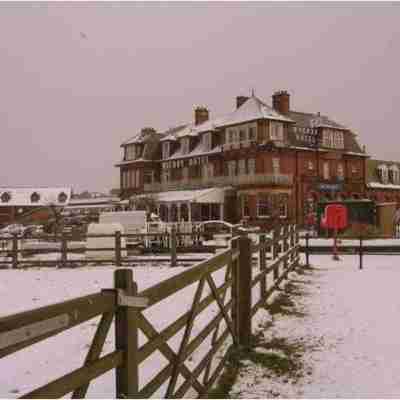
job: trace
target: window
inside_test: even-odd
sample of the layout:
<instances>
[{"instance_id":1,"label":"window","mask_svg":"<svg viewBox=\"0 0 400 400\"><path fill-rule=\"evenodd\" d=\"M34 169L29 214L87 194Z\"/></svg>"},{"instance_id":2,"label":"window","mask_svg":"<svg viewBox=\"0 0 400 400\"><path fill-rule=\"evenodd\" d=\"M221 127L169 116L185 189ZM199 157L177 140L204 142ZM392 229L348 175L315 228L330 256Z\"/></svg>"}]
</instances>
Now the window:
<instances>
[{"instance_id":1,"label":"window","mask_svg":"<svg viewBox=\"0 0 400 400\"><path fill-rule=\"evenodd\" d=\"M263 217L269 217L271 214L271 206L269 196L265 194L259 194L257 198L257 216L262 218Z\"/></svg>"},{"instance_id":2,"label":"window","mask_svg":"<svg viewBox=\"0 0 400 400\"><path fill-rule=\"evenodd\" d=\"M40 199L40 195L36 192L35 192L33 193L32 194L30 198L31 202L32 203L38 203Z\"/></svg>"},{"instance_id":3,"label":"window","mask_svg":"<svg viewBox=\"0 0 400 400\"><path fill-rule=\"evenodd\" d=\"M142 145L136 145L135 148L135 159L141 158L143 153L143 149Z\"/></svg>"},{"instance_id":4,"label":"window","mask_svg":"<svg viewBox=\"0 0 400 400\"><path fill-rule=\"evenodd\" d=\"M207 149L207 151L211 150L212 146L211 137L211 132L210 132L203 134L203 145L206 151Z\"/></svg>"},{"instance_id":5,"label":"window","mask_svg":"<svg viewBox=\"0 0 400 400\"><path fill-rule=\"evenodd\" d=\"M11 194L8 192L3 192L0 198L3 203L8 203L11 199Z\"/></svg>"},{"instance_id":6,"label":"window","mask_svg":"<svg viewBox=\"0 0 400 400\"><path fill-rule=\"evenodd\" d=\"M344 169L342 164L338 164L337 173L337 177L341 180L345 179L344 178Z\"/></svg>"},{"instance_id":7,"label":"window","mask_svg":"<svg viewBox=\"0 0 400 400\"><path fill-rule=\"evenodd\" d=\"M122 188L127 188L128 184L127 186L127 171L122 171Z\"/></svg>"},{"instance_id":8,"label":"window","mask_svg":"<svg viewBox=\"0 0 400 400\"><path fill-rule=\"evenodd\" d=\"M236 130L234 129L229 129L227 135L227 143L235 143L237 140L236 134L237 134Z\"/></svg>"},{"instance_id":9,"label":"window","mask_svg":"<svg viewBox=\"0 0 400 400\"><path fill-rule=\"evenodd\" d=\"M314 165L313 161L309 160L308 163L308 170L312 170L314 169Z\"/></svg>"},{"instance_id":10,"label":"window","mask_svg":"<svg viewBox=\"0 0 400 400\"><path fill-rule=\"evenodd\" d=\"M323 165L323 179L328 180L329 180L329 164L328 162L324 162Z\"/></svg>"},{"instance_id":11,"label":"window","mask_svg":"<svg viewBox=\"0 0 400 400\"><path fill-rule=\"evenodd\" d=\"M275 174L279 174L280 172L280 159L278 158L272 158L272 163L273 173Z\"/></svg>"},{"instance_id":12,"label":"window","mask_svg":"<svg viewBox=\"0 0 400 400\"><path fill-rule=\"evenodd\" d=\"M285 218L287 217L288 201L288 195L284 194L279 196L279 217L281 218Z\"/></svg>"},{"instance_id":13,"label":"window","mask_svg":"<svg viewBox=\"0 0 400 400\"><path fill-rule=\"evenodd\" d=\"M397 165L393 164L389 169L389 178L393 184L398 184L399 182L399 177L400 179L399 173L400 175L399 169Z\"/></svg>"},{"instance_id":14,"label":"window","mask_svg":"<svg viewBox=\"0 0 400 400\"><path fill-rule=\"evenodd\" d=\"M152 171L147 171L145 172L144 173L144 183L147 184L151 184L153 181L153 176L154 172Z\"/></svg>"},{"instance_id":15,"label":"window","mask_svg":"<svg viewBox=\"0 0 400 400\"><path fill-rule=\"evenodd\" d=\"M325 147L341 149L345 148L344 147L344 136L343 132L330 129L325 129L323 132L323 140L322 145Z\"/></svg>"},{"instance_id":16,"label":"window","mask_svg":"<svg viewBox=\"0 0 400 400\"><path fill-rule=\"evenodd\" d=\"M189 176L189 172L188 167L184 167L182 170L182 178L185 180L187 180Z\"/></svg>"},{"instance_id":17,"label":"window","mask_svg":"<svg viewBox=\"0 0 400 400\"><path fill-rule=\"evenodd\" d=\"M255 141L256 139L256 128L254 127L249 127L248 136L248 140L251 141Z\"/></svg>"},{"instance_id":18,"label":"window","mask_svg":"<svg viewBox=\"0 0 400 400\"><path fill-rule=\"evenodd\" d=\"M251 175L255 174L255 159L253 158L249 159L248 160L248 173Z\"/></svg>"},{"instance_id":19,"label":"window","mask_svg":"<svg viewBox=\"0 0 400 400\"><path fill-rule=\"evenodd\" d=\"M166 183L170 181L170 171L168 170L164 171L163 171L162 175L162 179L163 183Z\"/></svg>"},{"instance_id":20,"label":"window","mask_svg":"<svg viewBox=\"0 0 400 400\"><path fill-rule=\"evenodd\" d=\"M189 152L190 138L186 137L181 140L182 153L184 154L188 154Z\"/></svg>"},{"instance_id":21,"label":"window","mask_svg":"<svg viewBox=\"0 0 400 400\"><path fill-rule=\"evenodd\" d=\"M234 160L230 160L232 161L228 161L228 176L235 176L236 174L236 161Z\"/></svg>"},{"instance_id":22,"label":"window","mask_svg":"<svg viewBox=\"0 0 400 400\"><path fill-rule=\"evenodd\" d=\"M165 159L169 158L170 154L170 143L171 142L167 141L163 143L162 148L162 158Z\"/></svg>"},{"instance_id":23,"label":"window","mask_svg":"<svg viewBox=\"0 0 400 400\"><path fill-rule=\"evenodd\" d=\"M273 140L283 141L283 124L275 121L270 121L270 139Z\"/></svg>"},{"instance_id":24,"label":"window","mask_svg":"<svg viewBox=\"0 0 400 400\"><path fill-rule=\"evenodd\" d=\"M68 197L66 193L62 192L58 195L58 202L60 203L64 203L66 202Z\"/></svg>"},{"instance_id":25,"label":"window","mask_svg":"<svg viewBox=\"0 0 400 400\"><path fill-rule=\"evenodd\" d=\"M242 217L245 218L250 216L250 207L249 196L245 195L244 194L241 198L242 212Z\"/></svg>"},{"instance_id":26,"label":"window","mask_svg":"<svg viewBox=\"0 0 400 400\"><path fill-rule=\"evenodd\" d=\"M241 158L238 162L238 173L239 175L243 175L246 174L246 160L242 159Z\"/></svg>"},{"instance_id":27,"label":"window","mask_svg":"<svg viewBox=\"0 0 400 400\"><path fill-rule=\"evenodd\" d=\"M239 141L242 142L247 141L247 133L245 129L244 128L239 130Z\"/></svg>"},{"instance_id":28,"label":"window","mask_svg":"<svg viewBox=\"0 0 400 400\"><path fill-rule=\"evenodd\" d=\"M140 170L136 170L136 178L135 176L136 183L136 187L139 187L140 185Z\"/></svg>"}]
</instances>

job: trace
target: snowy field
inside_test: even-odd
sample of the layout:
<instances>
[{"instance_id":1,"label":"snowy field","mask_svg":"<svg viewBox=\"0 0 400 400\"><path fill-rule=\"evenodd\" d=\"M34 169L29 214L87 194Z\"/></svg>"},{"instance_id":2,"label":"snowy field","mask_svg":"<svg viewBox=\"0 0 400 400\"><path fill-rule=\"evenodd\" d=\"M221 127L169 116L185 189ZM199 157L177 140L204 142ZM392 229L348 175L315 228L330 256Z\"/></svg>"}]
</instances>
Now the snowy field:
<instances>
[{"instance_id":1,"label":"snowy field","mask_svg":"<svg viewBox=\"0 0 400 400\"><path fill-rule=\"evenodd\" d=\"M0 398L9 398L18 397L27 392L82 366L95 332L99 317L87 322L60 334L0 360ZM22 270L2 270L0 284L0 317L98 292L104 288L112 288L115 267L110 266L102 267L86 267L73 269L33 268ZM163 329L191 307L196 284L193 284L143 312L158 331ZM155 258L153 266L140 266L133 268L134 279L138 284L139 292L182 272L187 271L188 267L169 267L169 262L158 262ZM91 382L87 396L98 398L115 398L115 379L114 370ZM167 364L167 360L157 351L140 365L139 382L141 388ZM218 312L218 308L214 301L197 318L191 337L201 331ZM186 363L189 369L194 368L210 348L211 335L191 356ZM104 347L103 355L114 350L114 334L112 326ZM177 353L183 332L182 330L167 342ZM224 269L212 274L217 286L221 286L224 275ZM139 347L146 342L145 336L139 332ZM153 397L161 397L166 388L165 384ZM210 290L206 286L202 298L209 294ZM179 377L177 387L184 381ZM225 323L221 323L221 330L226 328Z\"/></svg>"},{"instance_id":2,"label":"snowy field","mask_svg":"<svg viewBox=\"0 0 400 400\"><path fill-rule=\"evenodd\" d=\"M251 398L292 397L299 398L398 398L400 394L400 336L397 330L400 313L400 294L398 290L400 256L365 256L363 271L358 270L358 256L341 256L342 262L333 262L330 256L312 256L311 261L315 269L303 275L291 273L290 278L301 282L307 295L295 298L297 309L307 314L304 318L276 315L272 318L267 311L262 309L252 327L256 328L261 324L273 320L273 326L263 332L266 340L276 337L283 337L295 341L301 339L308 348L303 357L306 374L294 380L280 378L266 373L264 368L249 361L231 392L232 397ZM97 318L68 331L0 360L0 398L17 397L82 365L95 331ZM74 269L35 268L24 270L2 270L0 284L0 316L11 314L92 293L113 286L113 267L85 268ZM151 310L145 311L155 324L156 329L160 330L191 306L195 285L191 286ZM142 290L170 277L185 271L187 267L169 268L168 263L156 267L141 266L133 269L135 279ZM89 388L88 397L102 398L115 396L114 375L113 370L93 382ZM140 370L140 386L146 384L167 362L160 353L156 353L147 360ZM194 333L199 332L218 311L215 304L206 309L195 323ZM207 349L203 348L193 354L186 364L191 369L203 356ZM113 328L105 344L105 354L113 350L114 345ZM178 347L181 335L177 334L169 343L175 352ZM222 279L222 273L214 277L220 286ZM161 397L163 392L159 391L152 397ZM140 334L140 346L146 339Z\"/></svg>"},{"instance_id":3,"label":"snowy field","mask_svg":"<svg viewBox=\"0 0 400 400\"><path fill-rule=\"evenodd\" d=\"M306 313L306 317L286 316L275 314L273 319L267 312L263 321L273 321L273 326L263 333L266 341L276 338L285 338L292 342L301 341L308 348L303 357L305 373L301 378L278 377L266 372L262 366L246 361L246 367L240 371L242 375L234 386L231 393L233 397L252 398L400 398L400 336L399 332L400 306L400 293L398 289L400 277L400 256L368 256L364 258L364 270L358 270L357 256L342 256L340 262L333 261L330 256L314 256L310 259L316 269L303 275L291 274L291 278L303 282L300 286L306 292L305 296L295 298L296 310Z\"/></svg>"}]
</instances>

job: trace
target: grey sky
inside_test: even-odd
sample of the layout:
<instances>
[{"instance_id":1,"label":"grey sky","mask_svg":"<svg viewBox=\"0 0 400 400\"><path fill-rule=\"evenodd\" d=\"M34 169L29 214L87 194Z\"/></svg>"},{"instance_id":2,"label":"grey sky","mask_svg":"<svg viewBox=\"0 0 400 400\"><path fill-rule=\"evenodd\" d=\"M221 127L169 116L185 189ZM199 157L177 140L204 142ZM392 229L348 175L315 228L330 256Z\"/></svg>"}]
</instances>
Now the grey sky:
<instances>
[{"instance_id":1,"label":"grey sky","mask_svg":"<svg viewBox=\"0 0 400 400\"><path fill-rule=\"evenodd\" d=\"M0 150L0 185L71 185L77 190L107 190L118 185L118 170L113 166L121 157L120 143L145 126L162 129L193 120L193 105L208 105L212 117L234 109L235 96L250 94L250 89L270 105L272 91L286 88L291 94L291 105L294 110L324 113L355 130L369 153L376 157L400 160L400 129L397 121L400 108L400 3L321 3L317 4L285 3L57 3L0 3L0 132L2 140Z\"/></svg>"}]
</instances>

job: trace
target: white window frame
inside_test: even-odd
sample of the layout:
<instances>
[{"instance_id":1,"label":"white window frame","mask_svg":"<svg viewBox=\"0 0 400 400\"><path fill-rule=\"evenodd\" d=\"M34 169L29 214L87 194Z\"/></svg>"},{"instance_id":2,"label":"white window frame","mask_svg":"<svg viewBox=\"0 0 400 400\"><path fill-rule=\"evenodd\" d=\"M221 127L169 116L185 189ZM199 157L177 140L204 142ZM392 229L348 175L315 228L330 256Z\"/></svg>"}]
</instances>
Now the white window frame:
<instances>
[{"instance_id":1,"label":"white window frame","mask_svg":"<svg viewBox=\"0 0 400 400\"><path fill-rule=\"evenodd\" d=\"M228 163L228 176L231 177L236 176L237 172L236 160L229 160Z\"/></svg>"},{"instance_id":2,"label":"white window frame","mask_svg":"<svg viewBox=\"0 0 400 400\"><path fill-rule=\"evenodd\" d=\"M270 197L268 194L264 194L260 193L257 197L257 203L256 207L257 217L260 218L270 218L271 216L270 212L271 208L271 202ZM260 211L260 201L261 197L263 197L267 198L267 201L269 213L267 214L261 214Z\"/></svg>"},{"instance_id":3,"label":"white window frame","mask_svg":"<svg viewBox=\"0 0 400 400\"><path fill-rule=\"evenodd\" d=\"M256 162L255 158L252 158L248 159L248 174L250 175L254 175L256 172Z\"/></svg>"},{"instance_id":4,"label":"white window frame","mask_svg":"<svg viewBox=\"0 0 400 400\"><path fill-rule=\"evenodd\" d=\"M343 179L344 179L344 168L342 163L339 163L337 167L337 174L338 178Z\"/></svg>"},{"instance_id":5,"label":"white window frame","mask_svg":"<svg viewBox=\"0 0 400 400\"><path fill-rule=\"evenodd\" d=\"M279 174L280 172L280 158L274 157L272 159L272 166L273 174Z\"/></svg>"},{"instance_id":6,"label":"white window frame","mask_svg":"<svg viewBox=\"0 0 400 400\"><path fill-rule=\"evenodd\" d=\"M189 137L185 137L181 139L181 142L182 154L188 154L190 151L190 139Z\"/></svg>"},{"instance_id":7,"label":"white window frame","mask_svg":"<svg viewBox=\"0 0 400 400\"><path fill-rule=\"evenodd\" d=\"M242 218L248 218L250 217L250 213L248 213L246 216L245 213L245 198L247 198L248 203L249 201L249 195L243 195L240 197L241 205L241 212ZM250 211L250 205L248 208L249 212Z\"/></svg>"},{"instance_id":8,"label":"white window frame","mask_svg":"<svg viewBox=\"0 0 400 400\"><path fill-rule=\"evenodd\" d=\"M275 121L270 121L269 128L269 132L270 140L275 141L283 141L283 123Z\"/></svg>"},{"instance_id":9,"label":"white window frame","mask_svg":"<svg viewBox=\"0 0 400 400\"><path fill-rule=\"evenodd\" d=\"M325 161L323 164L323 178L324 180L328 180L330 179L329 162Z\"/></svg>"},{"instance_id":10,"label":"white window frame","mask_svg":"<svg viewBox=\"0 0 400 400\"><path fill-rule=\"evenodd\" d=\"M312 160L308 160L307 165L308 170L314 170L314 164Z\"/></svg>"},{"instance_id":11,"label":"white window frame","mask_svg":"<svg viewBox=\"0 0 400 400\"><path fill-rule=\"evenodd\" d=\"M169 158L170 156L170 142L168 141L164 141L162 145L162 158L165 159Z\"/></svg>"},{"instance_id":12,"label":"white window frame","mask_svg":"<svg viewBox=\"0 0 400 400\"><path fill-rule=\"evenodd\" d=\"M238 162L238 175L245 175L246 173L246 160L244 159L239 159Z\"/></svg>"}]
</instances>

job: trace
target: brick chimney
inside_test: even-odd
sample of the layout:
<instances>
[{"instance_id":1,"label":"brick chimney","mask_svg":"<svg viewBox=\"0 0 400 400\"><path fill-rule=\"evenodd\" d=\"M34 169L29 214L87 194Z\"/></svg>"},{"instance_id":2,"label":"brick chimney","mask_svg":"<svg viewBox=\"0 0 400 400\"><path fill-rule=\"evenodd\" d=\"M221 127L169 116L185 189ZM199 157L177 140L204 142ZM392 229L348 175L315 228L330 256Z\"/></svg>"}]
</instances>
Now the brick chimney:
<instances>
[{"instance_id":1,"label":"brick chimney","mask_svg":"<svg viewBox=\"0 0 400 400\"><path fill-rule=\"evenodd\" d=\"M284 114L289 112L290 108L290 95L287 91L283 90L282 91L278 91L273 94L272 96L272 100L273 108L280 113Z\"/></svg>"},{"instance_id":2,"label":"brick chimney","mask_svg":"<svg viewBox=\"0 0 400 400\"><path fill-rule=\"evenodd\" d=\"M209 120L209 110L205 107L196 107L194 111L194 115L195 123L196 126L203 123L208 120Z\"/></svg>"},{"instance_id":3,"label":"brick chimney","mask_svg":"<svg viewBox=\"0 0 400 400\"><path fill-rule=\"evenodd\" d=\"M237 109L249 99L249 97L243 96L237 96L236 99L236 109Z\"/></svg>"}]
</instances>

